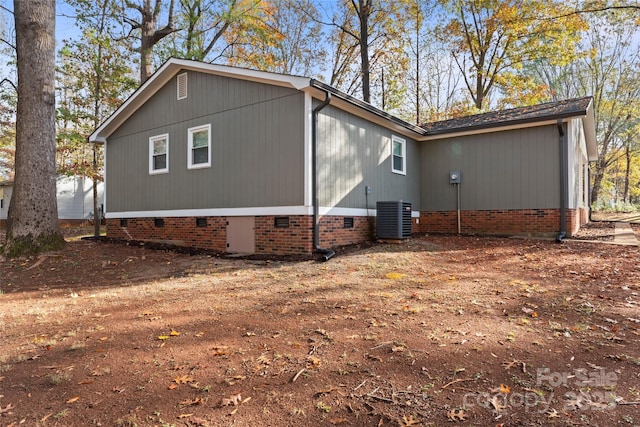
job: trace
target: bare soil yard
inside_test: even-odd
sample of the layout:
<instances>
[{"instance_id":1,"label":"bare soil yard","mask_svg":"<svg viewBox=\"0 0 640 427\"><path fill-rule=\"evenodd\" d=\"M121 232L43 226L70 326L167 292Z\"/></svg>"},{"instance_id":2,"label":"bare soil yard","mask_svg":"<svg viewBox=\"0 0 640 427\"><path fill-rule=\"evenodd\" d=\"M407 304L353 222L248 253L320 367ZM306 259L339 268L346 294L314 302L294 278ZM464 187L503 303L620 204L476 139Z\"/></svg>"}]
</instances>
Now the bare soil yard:
<instances>
[{"instance_id":1,"label":"bare soil yard","mask_svg":"<svg viewBox=\"0 0 640 427\"><path fill-rule=\"evenodd\" d=\"M399 245L383 244L344 250L326 264L311 260L232 259L203 254L193 255L110 243L72 239L63 251L31 259L0 261L0 425L5 426L580 426L640 425L640 253L638 248L595 243L442 236L422 236Z\"/></svg>"}]
</instances>

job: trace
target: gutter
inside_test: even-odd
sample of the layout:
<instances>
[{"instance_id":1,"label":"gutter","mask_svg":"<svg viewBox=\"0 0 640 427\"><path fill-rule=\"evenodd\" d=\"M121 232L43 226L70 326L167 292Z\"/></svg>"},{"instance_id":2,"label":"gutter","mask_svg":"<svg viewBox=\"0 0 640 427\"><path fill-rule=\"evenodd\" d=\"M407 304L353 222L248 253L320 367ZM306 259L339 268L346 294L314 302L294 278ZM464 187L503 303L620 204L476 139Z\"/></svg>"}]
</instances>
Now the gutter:
<instances>
[{"instance_id":1,"label":"gutter","mask_svg":"<svg viewBox=\"0 0 640 427\"><path fill-rule=\"evenodd\" d=\"M319 207L318 188L317 165L317 127L318 113L327 106L328 106L331 101L331 94L329 91L325 91L326 99L312 110L312 188L313 210L313 244L315 250L323 255L323 261L327 261L335 255L335 253L332 249L320 247L319 228Z\"/></svg>"},{"instance_id":2,"label":"gutter","mask_svg":"<svg viewBox=\"0 0 640 427\"><path fill-rule=\"evenodd\" d=\"M567 234L566 227L567 199L567 175L568 177L567 166L566 141L562 119L560 116L557 120L557 126L559 137L560 159L560 208L561 212L560 225L560 232L556 238L557 243L561 243Z\"/></svg>"}]
</instances>

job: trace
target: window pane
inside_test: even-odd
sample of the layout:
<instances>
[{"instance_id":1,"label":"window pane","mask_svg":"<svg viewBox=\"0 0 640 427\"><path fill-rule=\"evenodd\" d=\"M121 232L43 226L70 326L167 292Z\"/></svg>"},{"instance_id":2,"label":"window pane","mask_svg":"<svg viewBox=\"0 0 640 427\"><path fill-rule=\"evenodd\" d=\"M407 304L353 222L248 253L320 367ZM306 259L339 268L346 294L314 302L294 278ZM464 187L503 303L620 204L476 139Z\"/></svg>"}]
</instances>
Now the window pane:
<instances>
[{"instance_id":1,"label":"window pane","mask_svg":"<svg viewBox=\"0 0 640 427\"><path fill-rule=\"evenodd\" d=\"M196 149L194 148L206 147L208 144L208 131L204 130L202 131L195 132L192 134L193 142L193 148Z\"/></svg>"},{"instance_id":2,"label":"window pane","mask_svg":"<svg viewBox=\"0 0 640 427\"><path fill-rule=\"evenodd\" d=\"M393 155L396 156L403 156L402 148L402 144L398 142L393 142Z\"/></svg>"},{"instance_id":3,"label":"window pane","mask_svg":"<svg viewBox=\"0 0 640 427\"><path fill-rule=\"evenodd\" d=\"M161 154L165 154L166 152L166 139L159 139L161 140L157 140L153 141L153 153L154 155Z\"/></svg>"},{"instance_id":4,"label":"window pane","mask_svg":"<svg viewBox=\"0 0 640 427\"><path fill-rule=\"evenodd\" d=\"M206 145L205 147L199 148L195 148L192 150L192 154L193 164L198 164L207 163L208 161L208 148Z\"/></svg>"},{"instance_id":5,"label":"window pane","mask_svg":"<svg viewBox=\"0 0 640 427\"><path fill-rule=\"evenodd\" d=\"M154 170L165 169L166 167L166 154L163 154L159 155L155 155L153 158L153 168Z\"/></svg>"},{"instance_id":6,"label":"window pane","mask_svg":"<svg viewBox=\"0 0 640 427\"><path fill-rule=\"evenodd\" d=\"M396 156L394 154L393 159L393 169L397 171L403 171L403 161L402 157Z\"/></svg>"}]
</instances>

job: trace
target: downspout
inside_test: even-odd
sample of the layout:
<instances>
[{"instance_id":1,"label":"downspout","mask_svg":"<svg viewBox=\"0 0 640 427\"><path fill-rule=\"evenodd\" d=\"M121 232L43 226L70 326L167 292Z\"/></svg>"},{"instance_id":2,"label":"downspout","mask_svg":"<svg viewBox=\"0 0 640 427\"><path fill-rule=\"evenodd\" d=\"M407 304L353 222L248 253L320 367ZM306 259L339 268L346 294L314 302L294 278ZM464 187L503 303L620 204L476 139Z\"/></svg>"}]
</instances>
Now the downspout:
<instances>
[{"instance_id":1,"label":"downspout","mask_svg":"<svg viewBox=\"0 0 640 427\"><path fill-rule=\"evenodd\" d=\"M562 119L558 117L557 122L557 127L559 135L560 159L560 216L561 214L560 223L560 232L556 238L556 240L559 244L566 236L566 228L567 226L566 222L567 204L567 172L566 137L563 126Z\"/></svg>"},{"instance_id":2,"label":"downspout","mask_svg":"<svg viewBox=\"0 0 640 427\"><path fill-rule=\"evenodd\" d=\"M326 99L312 110L312 137L311 141L312 145L312 188L313 210L313 239L314 249L323 255L323 261L327 261L335 255L335 252L331 249L320 247L319 239L319 209L318 188L317 165L317 123L318 113L330 103L331 99L331 94L327 91L325 91Z\"/></svg>"}]
</instances>

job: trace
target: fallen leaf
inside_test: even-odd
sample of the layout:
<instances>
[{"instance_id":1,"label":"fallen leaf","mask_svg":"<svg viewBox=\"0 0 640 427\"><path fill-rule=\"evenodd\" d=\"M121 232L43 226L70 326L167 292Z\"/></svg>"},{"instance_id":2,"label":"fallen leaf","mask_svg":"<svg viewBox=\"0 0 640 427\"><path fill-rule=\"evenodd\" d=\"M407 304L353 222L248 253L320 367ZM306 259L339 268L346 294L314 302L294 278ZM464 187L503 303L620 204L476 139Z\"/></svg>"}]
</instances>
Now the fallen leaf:
<instances>
[{"instance_id":1,"label":"fallen leaf","mask_svg":"<svg viewBox=\"0 0 640 427\"><path fill-rule=\"evenodd\" d=\"M402 273L392 272L386 274L386 278L393 280L399 280L405 277L406 275Z\"/></svg>"},{"instance_id":2,"label":"fallen leaf","mask_svg":"<svg viewBox=\"0 0 640 427\"><path fill-rule=\"evenodd\" d=\"M14 406L10 403L4 408L3 409L0 405L0 414L4 413L8 413L10 410L14 409Z\"/></svg>"},{"instance_id":3,"label":"fallen leaf","mask_svg":"<svg viewBox=\"0 0 640 427\"><path fill-rule=\"evenodd\" d=\"M333 418L328 421L333 425L337 425L341 424L348 423L348 421L347 419L338 417L339 418Z\"/></svg>"},{"instance_id":4,"label":"fallen leaf","mask_svg":"<svg viewBox=\"0 0 640 427\"><path fill-rule=\"evenodd\" d=\"M221 406L235 406L239 405L242 401L242 398L240 393L239 393L235 395L232 395L228 398L223 398L221 402Z\"/></svg>"},{"instance_id":5,"label":"fallen leaf","mask_svg":"<svg viewBox=\"0 0 640 427\"><path fill-rule=\"evenodd\" d=\"M185 406L193 406L200 405L204 403L205 403L205 399L201 398L193 398L195 399L190 399L179 402L180 405Z\"/></svg>"},{"instance_id":6,"label":"fallen leaf","mask_svg":"<svg viewBox=\"0 0 640 427\"><path fill-rule=\"evenodd\" d=\"M91 384L94 382L91 380L84 380L77 383L79 385L86 385Z\"/></svg>"},{"instance_id":7,"label":"fallen leaf","mask_svg":"<svg viewBox=\"0 0 640 427\"><path fill-rule=\"evenodd\" d=\"M183 419L192 417L195 414L191 413L189 414L179 414L177 418L179 419Z\"/></svg>"},{"instance_id":8,"label":"fallen leaf","mask_svg":"<svg viewBox=\"0 0 640 427\"><path fill-rule=\"evenodd\" d=\"M193 377L185 375L174 378L174 382L177 384L186 384L190 383L195 382L195 379Z\"/></svg>"},{"instance_id":9,"label":"fallen leaf","mask_svg":"<svg viewBox=\"0 0 640 427\"><path fill-rule=\"evenodd\" d=\"M468 417L468 416L464 410L465 409L455 409L455 408L448 411L447 416L451 421L465 421Z\"/></svg>"},{"instance_id":10,"label":"fallen leaf","mask_svg":"<svg viewBox=\"0 0 640 427\"><path fill-rule=\"evenodd\" d=\"M400 421L399 419L399 425L402 427L415 426L420 424L420 421L415 419L413 415L408 416L410 417L405 416L404 415Z\"/></svg>"},{"instance_id":11,"label":"fallen leaf","mask_svg":"<svg viewBox=\"0 0 640 427\"><path fill-rule=\"evenodd\" d=\"M500 399L498 395L494 395L489 401L495 410L496 412L500 412L505 409L506 409L506 405L502 399Z\"/></svg>"},{"instance_id":12,"label":"fallen leaf","mask_svg":"<svg viewBox=\"0 0 640 427\"><path fill-rule=\"evenodd\" d=\"M223 345L217 345L212 348L212 351L215 356L226 355L230 352L228 350L229 348L230 347Z\"/></svg>"},{"instance_id":13,"label":"fallen leaf","mask_svg":"<svg viewBox=\"0 0 640 427\"><path fill-rule=\"evenodd\" d=\"M80 398L80 396L76 396L71 398L66 401L67 404L73 403L79 400Z\"/></svg>"},{"instance_id":14,"label":"fallen leaf","mask_svg":"<svg viewBox=\"0 0 640 427\"><path fill-rule=\"evenodd\" d=\"M169 338L169 336L167 335L159 335L157 339L162 341L164 340L168 340Z\"/></svg>"},{"instance_id":15,"label":"fallen leaf","mask_svg":"<svg viewBox=\"0 0 640 427\"><path fill-rule=\"evenodd\" d=\"M180 332L178 332L173 329L172 329L169 334L171 336L179 336L180 334Z\"/></svg>"},{"instance_id":16,"label":"fallen leaf","mask_svg":"<svg viewBox=\"0 0 640 427\"><path fill-rule=\"evenodd\" d=\"M177 385L175 384L171 384L167 387L169 390L173 390L177 388Z\"/></svg>"}]
</instances>

